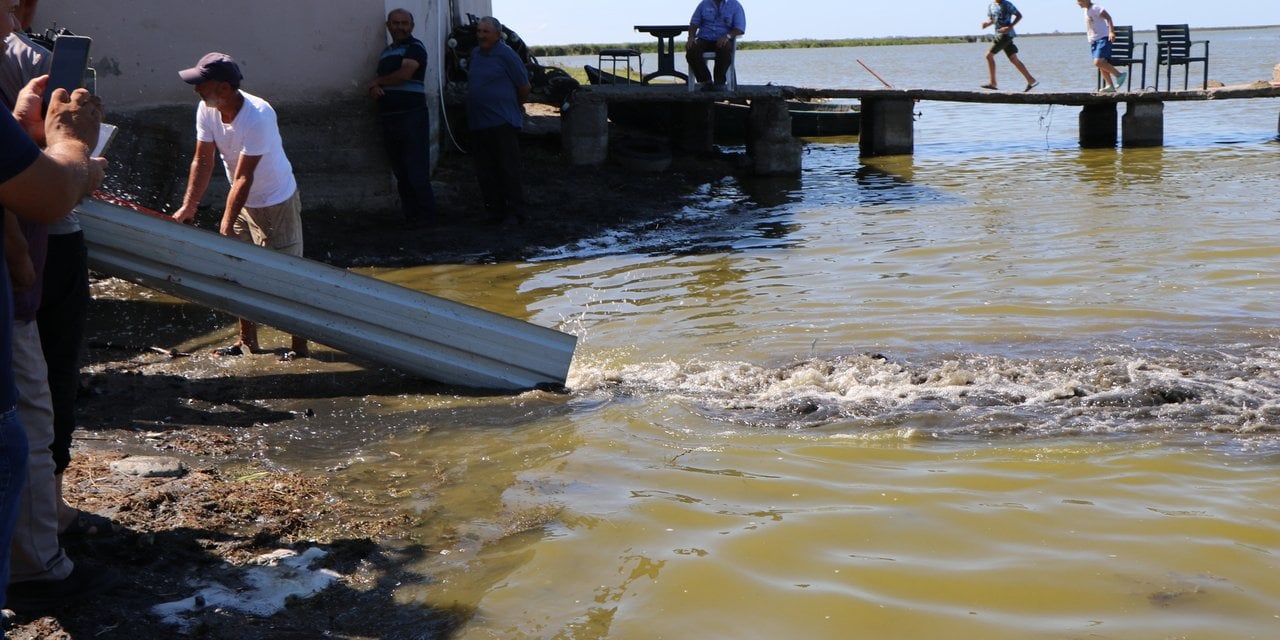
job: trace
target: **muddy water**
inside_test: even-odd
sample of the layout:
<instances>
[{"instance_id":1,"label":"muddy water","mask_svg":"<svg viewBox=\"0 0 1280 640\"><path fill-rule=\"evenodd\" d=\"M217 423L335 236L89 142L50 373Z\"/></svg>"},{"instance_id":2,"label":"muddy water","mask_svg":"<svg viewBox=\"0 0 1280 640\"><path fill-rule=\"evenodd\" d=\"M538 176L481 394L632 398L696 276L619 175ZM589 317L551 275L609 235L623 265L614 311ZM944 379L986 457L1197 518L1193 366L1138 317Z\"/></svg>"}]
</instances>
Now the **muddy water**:
<instances>
[{"instance_id":1,"label":"muddy water","mask_svg":"<svg viewBox=\"0 0 1280 640\"><path fill-rule=\"evenodd\" d=\"M809 144L799 180L724 180L706 185L664 229L623 230L519 264L434 267L379 273L380 277L573 333L581 338L567 396L462 397L409 394L307 400L317 419L279 432L283 463L335 470L351 495L413 516L407 537L430 545L431 555L397 594L406 605L461 606L476 613L457 638L955 638L1272 638L1280 636L1280 343L1277 100L1167 105L1164 149L1079 151L1073 109L921 104L916 156L861 162L850 145ZM842 52L865 60L905 87L982 82L980 45ZM1269 78L1276 30L1211 34L1227 82ZM1082 42L1065 38L1026 39L1023 58L1048 84L1091 83ZM743 53L742 81L788 80L778 69L821 73L833 66L795 63L804 52ZM792 83L848 87L834 78L812 77Z\"/></svg>"}]
</instances>

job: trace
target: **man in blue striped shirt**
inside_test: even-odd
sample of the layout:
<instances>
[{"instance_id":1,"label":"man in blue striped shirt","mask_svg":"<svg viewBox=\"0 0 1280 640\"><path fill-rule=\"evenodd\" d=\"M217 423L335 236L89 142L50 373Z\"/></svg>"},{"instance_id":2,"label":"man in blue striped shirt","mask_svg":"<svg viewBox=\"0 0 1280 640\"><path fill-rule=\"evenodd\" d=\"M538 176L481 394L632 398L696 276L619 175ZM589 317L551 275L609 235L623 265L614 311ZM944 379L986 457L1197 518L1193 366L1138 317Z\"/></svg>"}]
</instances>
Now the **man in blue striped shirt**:
<instances>
[{"instance_id":1,"label":"man in blue striped shirt","mask_svg":"<svg viewBox=\"0 0 1280 640\"><path fill-rule=\"evenodd\" d=\"M413 36L414 18L406 9L394 9L388 14L386 26L392 41L380 55L375 77L367 86L368 93L377 100L386 151L396 179L402 212L410 226L421 226L435 221L436 209L430 178L430 116L426 99L425 80L427 53L423 43Z\"/></svg>"}]
</instances>

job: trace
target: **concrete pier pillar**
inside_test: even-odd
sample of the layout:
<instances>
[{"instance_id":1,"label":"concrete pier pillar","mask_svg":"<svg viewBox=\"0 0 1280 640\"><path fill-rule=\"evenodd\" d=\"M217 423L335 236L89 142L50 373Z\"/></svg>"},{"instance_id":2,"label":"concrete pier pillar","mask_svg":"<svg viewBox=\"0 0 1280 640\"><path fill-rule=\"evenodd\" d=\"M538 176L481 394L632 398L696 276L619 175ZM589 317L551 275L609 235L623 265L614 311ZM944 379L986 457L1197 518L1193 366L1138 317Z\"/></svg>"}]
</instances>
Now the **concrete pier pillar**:
<instances>
[{"instance_id":1,"label":"concrete pier pillar","mask_svg":"<svg viewBox=\"0 0 1280 640\"><path fill-rule=\"evenodd\" d=\"M909 98L862 98L859 144L861 157L900 155L909 155L913 153L914 144L913 117L914 101Z\"/></svg>"},{"instance_id":2,"label":"concrete pier pillar","mask_svg":"<svg viewBox=\"0 0 1280 640\"><path fill-rule=\"evenodd\" d=\"M1122 147L1154 147L1163 146L1163 102L1128 102L1121 123Z\"/></svg>"},{"instance_id":3,"label":"concrete pier pillar","mask_svg":"<svg viewBox=\"0 0 1280 640\"><path fill-rule=\"evenodd\" d=\"M1117 112L1115 102L1105 104L1092 104L1084 106L1079 116L1079 139L1081 148L1100 148L1115 147L1117 142Z\"/></svg>"},{"instance_id":4,"label":"concrete pier pillar","mask_svg":"<svg viewBox=\"0 0 1280 640\"><path fill-rule=\"evenodd\" d=\"M674 133L673 143L677 151L690 154L702 154L709 153L714 147L714 129L710 102L692 102L673 105L677 120Z\"/></svg>"},{"instance_id":5,"label":"concrete pier pillar","mask_svg":"<svg viewBox=\"0 0 1280 640\"><path fill-rule=\"evenodd\" d=\"M782 98L756 98L751 101L746 144L754 175L799 175L801 171L802 144L792 136L790 111Z\"/></svg>"},{"instance_id":6,"label":"concrete pier pillar","mask_svg":"<svg viewBox=\"0 0 1280 640\"><path fill-rule=\"evenodd\" d=\"M608 112L607 103L600 101L582 101L572 103L570 107L561 114L561 129L562 147L571 165L598 165L605 162L608 152Z\"/></svg>"}]
</instances>

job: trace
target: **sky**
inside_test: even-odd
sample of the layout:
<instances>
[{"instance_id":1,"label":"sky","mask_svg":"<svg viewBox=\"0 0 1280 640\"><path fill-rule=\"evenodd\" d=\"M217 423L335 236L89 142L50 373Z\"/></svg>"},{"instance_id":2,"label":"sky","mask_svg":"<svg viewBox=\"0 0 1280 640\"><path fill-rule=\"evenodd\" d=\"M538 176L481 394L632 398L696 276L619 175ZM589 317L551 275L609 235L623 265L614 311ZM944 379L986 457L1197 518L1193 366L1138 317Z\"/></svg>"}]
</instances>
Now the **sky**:
<instances>
[{"instance_id":1,"label":"sky","mask_svg":"<svg viewBox=\"0 0 1280 640\"><path fill-rule=\"evenodd\" d=\"M987 0L741 0L747 15L746 40L822 39L901 36L943 36L981 34L980 24L986 19ZM640 42L651 37L634 31L634 24L687 24L697 0L641 0L629 2L606 2L595 0L492 0L494 16L532 45ZM1110 13L1117 24L1134 26L1137 30L1154 29L1155 24L1189 24L1194 29L1226 26L1259 26L1280 24L1280 0L1231 0L1228 11L1203 0L1133 0L1129 2L1098 2ZM1019 33L1084 32L1083 12L1074 0L1012 0L1024 16Z\"/></svg>"}]
</instances>

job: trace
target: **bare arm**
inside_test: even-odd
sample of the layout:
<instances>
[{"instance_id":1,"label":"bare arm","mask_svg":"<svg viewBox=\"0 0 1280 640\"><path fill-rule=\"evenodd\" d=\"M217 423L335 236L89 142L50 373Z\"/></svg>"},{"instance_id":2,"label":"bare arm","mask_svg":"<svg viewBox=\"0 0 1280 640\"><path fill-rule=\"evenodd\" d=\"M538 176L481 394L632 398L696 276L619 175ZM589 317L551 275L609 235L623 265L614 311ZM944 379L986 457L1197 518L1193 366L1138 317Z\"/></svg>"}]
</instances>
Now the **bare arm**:
<instances>
[{"instance_id":1,"label":"bare arm","mask_svg":"<svg viewBox=\"0 0 1280 640\"><path fill-rule=\"evenodd\" d=\"M387 75L379 76L372 80L367 86L367 90L370 95L374 97L381 97L384 92L383 87L398 85L410 80L415 72L421 66L416 60L409 58L404 58L400 67Z\"/></svg>"},{"instance_id":2,"label":"bare arm","mask_svg":"<svg viewBox=\"0 0 1280 640\"><path fill-rule=\"evenodd\" d=\"M220 226L220 233L225 236L232 235L233 223L246 203L253 183L255 171L263 156L250 156L242 154L238 160Z\"/></svg>"},{"instance_id":3,"label":"bare arm","mask_svg":"<svg viewBox=\"0 0 1280 640\"><path fill-rule=\"evenodd\" d=\"M175 221L186 223L194 219L197 209L210 181L215 161L216 146L213 142L197 141L195 153L189 171L188 181L181 208L171 216Z\"/></svg>"},{"instance_id":4,"label":"bare arm","mask_svg":"<svg viewBox=\"0 0 1280 640\"><path fill-rule=\"evenodd\" d=\"M1114 41L1115 38L1114 25L1112 18L1104 8L1100 15L1108 25L1108 37L1109 41Z\"/></svg>"}]
</instances>

